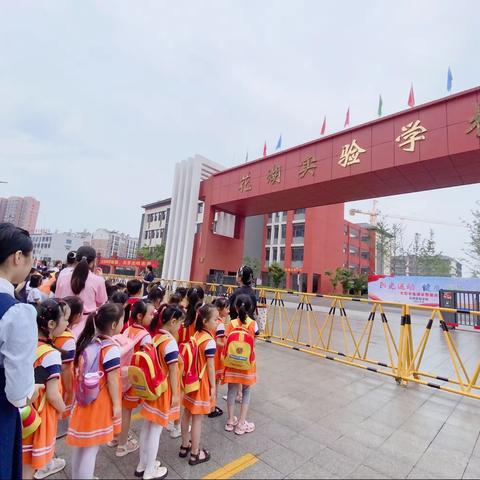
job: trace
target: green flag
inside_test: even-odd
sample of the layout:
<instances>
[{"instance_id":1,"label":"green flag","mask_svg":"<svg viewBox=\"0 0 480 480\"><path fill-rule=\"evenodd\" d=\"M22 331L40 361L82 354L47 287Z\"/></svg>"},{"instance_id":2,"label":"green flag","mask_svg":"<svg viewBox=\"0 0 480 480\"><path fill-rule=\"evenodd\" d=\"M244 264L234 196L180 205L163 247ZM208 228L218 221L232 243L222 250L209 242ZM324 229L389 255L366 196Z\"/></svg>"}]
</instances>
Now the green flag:
<instances>
[{"instance_id":1,"label":"green flag","mask_svg":"<svg viewBox=\"0 0 480 480\"><path fill-rule=\"evenodd\" d=\"M379 95L378 111L378 115L379 117L382 116L383 102L382 97L383 96Z\"/></svg>"}]
</instances>

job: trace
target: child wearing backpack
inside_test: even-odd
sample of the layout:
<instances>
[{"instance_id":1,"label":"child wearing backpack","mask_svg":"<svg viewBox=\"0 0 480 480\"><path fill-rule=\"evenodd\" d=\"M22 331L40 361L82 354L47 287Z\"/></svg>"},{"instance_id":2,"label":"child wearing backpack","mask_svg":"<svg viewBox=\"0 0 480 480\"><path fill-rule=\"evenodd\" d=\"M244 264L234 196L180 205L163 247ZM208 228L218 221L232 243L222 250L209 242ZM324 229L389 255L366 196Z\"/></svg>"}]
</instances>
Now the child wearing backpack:
<instances>
[{"instance_id":1,"label":"child wearing backpack","mask_svg":"<svg viewBox=\"0 0 480 480\"><path fill-rule=\"evenodd\" d=\"M144 285L140 280L136 279L132 279L127 282L126 290L129 296L125 309L124 320L124 324L122 332L130 325L132 321L131 310L134 304L143 299Z\"/></svg>"},{"instance_id":2,"label":"child wearing backpack","mask_svg":"<svg viewBox=\"0 0 480 480\"><path fill-rule=\"evenodd\" d=\"M70 416L74 401L74 371L73 364L75 356L76 346L76 341L71 329L72 326L81 321L83 313L83 301L77 296L64 297L64 301L68 307L69 314L68 317L68 326L64 332L54 338L53 343L56 348L61 352L62 365L61 378L62 394L65 405L65 410L59 420L57 432L57 439L66 435L68 428L68 419Z\"/></svg>"},{"instance_id":3,"label":"child wearing backpack","mask_svg":"<svg viewBox=\"0 0 480 480\"><path fill-rule=\"evenodd\" d=\"M242 294L235 299L235 308L238 314L238 318L231 321L226 328L226 341L223 352L224 366L223 383L228 383L227 406L228 418L224 429L229 432L233 431L238 435L254 432L255 428L254 424L246 421L250 399L250 387L256 383L256 367L254 349L255 336L260 333L257 323L246 314L252 309L252 302L249 296ZM235 400L240 384L242 389L242 401L239 420L234 416L235 410Z\"/></svg>"},{"instance_id":4,"label":"child wearing backpack","mask_svg":"<svg viewBox=\"0 0 480 480\"><path fill-rule=\"evenodd\" d=\"M136 470L135 475L139 477L143 475L143 479L164 478L168 472L166 468L160 466L160 462L156 460L160 438L163 428L168 426L169 422L178 420L180 416L180 393L179 352L178 345L175 339L184 316L183 311L176 306L165 308L163 312L163 323L158 335L154 339L161 368L168 379L167 389L155 400L147 400L142 404L141 415L144 419L140 437L140 460Z\"/></svg>"},{"instance_id":5,"label":"child wearing backpack","mask_svg":"<svg viewBox=\"0 0 480 480\"><path fill-rule=\"evenodd\" d=\"M179 344L185 343L189 341L190 337L194 335L195 331L195 325L196 313L199 307L203 304L204 296L204 292L203 288L199 287L193 287L188 289L187 294L187 298L188 304L186 312L184 324L180 327L179 334Z\"/></svg>"},{"instance_id":6,"label":"child wearing backpack","mask_svg":"<svg viewBox=\"0 0 480 480\"><path fill-rule=\"evenodd\" d=\"M125 329L122 335L134 341L133 349L133 353L137 352L145 345L152 343L152 338L148 330L153 318L155 309L153 304L142 301L138 301L132 306L131 313L131 325ZM135 393L131 386L123 395L122 406L122 430L119 437L108 444L110 446L117 446L115 454L118 457L123 457L139 449L138 442L131 436L129 437L132 410L140 405L141 399Z\"/></svg>"},{"instance_id":7,"label":"child wearing backpack","mask_svg":"<svg viewBox=\"0 0 480 480\"><path fill-rule=\"evenodd\" d=\"M60 377L62 364L60 351L55 348L52 342L53 338L62 334L68 325L65 316L68 311L64 301L49 299L41 303L37 308L38 345L34 364L36 383L45 383L45 390L40 393L33 406L42 421L35 430L23 440L23 478L33 478L36 470L36 478L43 478L63 470L65 466L65 460L54 457L58 417L64 412L65 408L61 393Z\"/></svg>"},{"instance_id":8,"label":"child wearing backpack","mask_svg":"<svg viewBox=\"0 0 480 480\"><path fill-rule=\"evenodd\" d=\"M96 458L100 445L105 444L121 432L121 415L122 411L121 394L121 385L119 379L120 357L120 350L111 337L120 332L123 326L124 309L120 304L106 303L95 312L89 315L84 329L78 340L75 358L75 364L77 368L76 385L76 401L71 416L67 437L67 444L73 447L72 460L72 478L93 479Z\"/></svg>"},{"instance_id":9,"label":"child wearing backpack","mask_svg":"<svg viewBox=\"0 0 480 480\"><path fill-rule=\"evenodd\" d=\"M202 421L202 416L210 413L215 401L215 361L216 345L215 340L211 332L216 330L218 311L213 305L204 305L198 309L195 324L195 333L189 342L191 351L195 350L197 378L198 383L195 387L191 387L190 392L186 387L183 402L184 410L181 422L182 443L179 454L180 458L185 458L190 451L189 465L195 465L206 462L210 459L210 452L200 448L200 444ZM187 362L183 359L185 371L187 370ZM191 421L191 435L188 429Z\"/></svg>"},{"instance_id":10,"label":"child wearing backpack","mask_svg":"<svg viewBox=\"0 0 480 480\"><path fill-rule=\"evenodd\" d=\"M222 354L225 341L225 320L228 316L228 301L225 297L220 297L215 300L214 305L217 309L218 313L217 323L215 332L216 348L215 363L216 393L215 404L208 416L210 418L215 418L223 414L223 410L219 408L217 404L218 396L218 385L223 375L223 370L224 368Z\"/></svg>"}]
</instances>

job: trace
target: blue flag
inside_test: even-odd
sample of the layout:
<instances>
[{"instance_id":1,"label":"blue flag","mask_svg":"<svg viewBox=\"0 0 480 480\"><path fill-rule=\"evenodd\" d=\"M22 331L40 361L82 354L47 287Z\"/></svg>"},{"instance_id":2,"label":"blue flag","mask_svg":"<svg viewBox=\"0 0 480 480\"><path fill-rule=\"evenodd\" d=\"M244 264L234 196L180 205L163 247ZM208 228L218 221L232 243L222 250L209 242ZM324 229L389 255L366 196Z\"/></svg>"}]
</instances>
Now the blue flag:
<instances>
[{"instance_id":1,"label":"blue flag","mask_svg":"<svg viewBox=\"0 0 480 480\"><path fill-rule=\"evenodd\" d=\"M447 91L450 92L451 92L452 88L453 78L453 76L449 65L447 76Z\"/></svg>"},{"instance_id":2,"label":"blue flag","mask_svg":"<svg viewBox=\"0 0 480 480\"><path fill-rule=\"evenodd\" d=\"M282 144L282 135L280 135L280 136L277 143L276 148L276 150L280 149Z\"/></svg>"}]
</instances>

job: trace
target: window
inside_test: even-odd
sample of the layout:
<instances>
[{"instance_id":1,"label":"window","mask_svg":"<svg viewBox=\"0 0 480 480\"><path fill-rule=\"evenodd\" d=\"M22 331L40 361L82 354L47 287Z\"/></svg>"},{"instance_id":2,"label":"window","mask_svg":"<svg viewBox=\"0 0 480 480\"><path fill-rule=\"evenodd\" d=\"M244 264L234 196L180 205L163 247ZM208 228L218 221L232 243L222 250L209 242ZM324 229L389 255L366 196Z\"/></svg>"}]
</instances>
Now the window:
<instances>
[{"instance_id":1,"label":"window","mask_svg":"<svg viewBox=\"0 0 480 480\"><path fill-rule=\"evenodd\" d=\"M350 229L350 237L353 238L358 238L359 234L360 233L356 230L352 229Z\"/></svg>"},{"instance_id":2,"label":"window","mask_svg":"<svg viewBox=\"0 0 480 480\"><path fill-rule=\"evenodd\" d=\"M198 204L197 213L199 214L203 213L204 209L204 205L202 201L201 203Z\"/></svg>"},{"instance_id":3,"label":"window","mask_svg":"<svg viewBox=\"0 0 480 480\"><path fill-rule=\"evenodd\" d=\"M353 255L358 255L358 248L352 245L350 245L349 248L349 253Z\"/></svg>"},{"instance_id":4,"label":"window","mask_svg":"<svg viewBox=\"0 0 480 480\"><path fill-rule=\"evenodd\" d=\"M361 241L364 242L369 242L370 240L370 238L368 234L363 234L361 237Z\"/></svg>"},{"instance_id":5,"label":"window","mask_svg":"<svg viewBox=\"0 0 480 480\"><path fill-rule=\"evenodd\" d=\"M269 262L270 256L270 250L271 249L267 248L265 250L265 258L266 262Z\"/></svg>"},{"instance_id":6,"label":"window","mask_svg":"<svg viewBox=\"0 0 480 480\"><path fill-rule=\"evenodd\" d=\"M284 261L285 259L285 247L280 247L280 261Z\"/></svg>"},{"instance_id":7,"label":"window","mask_svg":"<svg viewBox=\"0 0 480 480\"><path fill-rule=\"evenodd\" d=\"M286 225L282 224L284 225L281 225L281 240L284 241L286 237Z\"/></svg>"},{"instance_id":8,"label":"window","mask_svg":"<svg viewBox=\"0 0 480 480\"><path fill-rule=\"evenodd\" d=\"M299 208L301 209L296 209L295 212L295 214L305 214L305 208Z\"/></svg>"},{"instance_id":9,"label":"window","mask_svg":"<svg viewBox=\"0 0 480 480\"><path fill-rule=\"evenodd\" d=\"M361 254L361 258L363 259L367 259L368 261L369 257L369 252L365 251L362 251Z\"/></svg>"},{"instance_id":10,"label":"window","mask_svg":"<svg viewBox=\"0 0 480 480\"><path fill-rule=\"evenodd\" d=\"M271 226L268 226L267 229L267 243L271 243L271 230L272 230Z\"/></svg>"},{"instance_id":11,"label":"window","mask_svg":"<svg viewBox=\"0 0 480 480\"><path fill-rule=\"evenodd\" d=\"M304 224L300 224L298 225L293 225L293 237L295 241L296 237L298 239L303 239L303 238L305 234L305 226Z\"/></svg>"},{"instance_id":12,"label":"window","mask_svg":"<svg viewBox=\"0 0 480 480\"><path fill-rule=\"evenodd\" d=\"M156 238L159 238L160 232L160 230L156 230Z\"/></svg>"},{"instance_id":13,"label":"window","mask_svg":"<svg viewBox=\"0 0 480 480\"><path fill-rule=\"evenodd\" d=\"M292 261L303 261L304 249L303 247L292 247Z\"/></svg>"},{"instance_id":14,"label":"window","mask_svg":"<svg viewBox=\"0 0 480 480\"><path fill-rule=\"evenodd\" d=\"M273 242L275 242L276 243L278 238L279 230L279 226L277 225L274 226L274 231Z\"/></svg>"},{"instance_id":15,"label":"window","mask_svg":"<svg viewBox=\"0 0 480 480\"><path fill-rule=\"evenodd\" d=\"M348 226L346 223L344 226L344 234L347 235L348 233Z\"/></svg>"},{"instance_id":16,"label":"window","mask_svg":"<svg viewBox=\"0 0 480 480\"><path fill-rule=\"evenodd\" d=\"M165 230L166 229L160 229L160 238L164 238ZM196 225L198 226L196 227L200 226L200 229L197 228L197 232L198 231L201 229L201 225L203 224L200 223Z\"/></svg>"},{"instance_id":17,"label":"window","mask_svg":"<svg viewBox=\"0 0 480 480\"><path fill-rule=\"evenodd\" d=\"M282 213L282 222L286 222L287 220L287 212L285 211L283 212Z\"/></svg>"}]
</instances>

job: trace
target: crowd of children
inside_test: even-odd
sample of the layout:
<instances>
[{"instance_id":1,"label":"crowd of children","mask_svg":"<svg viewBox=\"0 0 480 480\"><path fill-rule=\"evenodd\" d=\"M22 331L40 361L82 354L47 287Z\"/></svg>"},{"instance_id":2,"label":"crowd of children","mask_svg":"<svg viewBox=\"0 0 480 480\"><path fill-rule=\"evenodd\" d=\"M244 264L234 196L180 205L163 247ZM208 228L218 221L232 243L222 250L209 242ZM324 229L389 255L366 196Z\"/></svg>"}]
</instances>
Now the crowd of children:
<instances>
[{"instance_id":1,"label":"crowd of children","mask_svg":"<svg viewBox=\"0 0 480 480\"><path fill-rule=\"evenodd\" d=\"M85 317L84 303L77 295L43 300L32 294L37 311L38 344L35 362L35 382L46 386L34 403L24 424L23 457L24 478L44 478L65 468L65 461L54 456L56 438L66 435L66 442L72 449L72 478L94 478L96 457L101 444L114 448L116 457L122 457L139 450L139 457L134 476L150 479L166 478L168 471L157 458L162 430L168 429L172 438L182 437L178 456L188 459L190 466L209 461L211 454L202 445L202 420L204 415L213 418L221 416L224 411L217 405L219 384L228 384L225 430L240 435L253 432L255 427L247 418L251 387L256 381L256 366L254 356L254 337L259 334L257 323L252 318L252 301L248 295L236 295L232 306L224 296L205 304L205 291L199 286L186 289L180 288L166 299L164 288L158 283L147 284L133 278L125 284L106 281L107 302ZM132 413L137 408L143 421L138 441L130 431ZM235 402L241 394L240 414L235 417ZM237 312L237 318L228 323L229 309ZM37 423L31 420L32 415L38 417Z\"/></svg>"}]
</instances>

